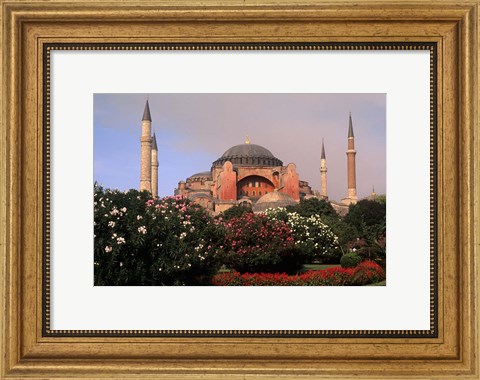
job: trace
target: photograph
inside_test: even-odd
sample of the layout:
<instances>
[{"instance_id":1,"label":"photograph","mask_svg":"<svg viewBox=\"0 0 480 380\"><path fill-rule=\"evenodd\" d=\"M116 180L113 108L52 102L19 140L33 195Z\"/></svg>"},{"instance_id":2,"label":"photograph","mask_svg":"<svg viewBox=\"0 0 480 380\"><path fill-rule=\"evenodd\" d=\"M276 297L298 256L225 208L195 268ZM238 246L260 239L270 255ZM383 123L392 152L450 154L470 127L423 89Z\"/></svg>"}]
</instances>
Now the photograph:
<instances>
[{"instance_id":1,"label":"photograph","mask_svg":"<svg viewBox=\"0 0 480 380\"><path fill-rule=\"evenodd\" d=\"M211 93L161 94L94 94L94 286L386 286L386 94Z\"/></svg>"}]
</instances>

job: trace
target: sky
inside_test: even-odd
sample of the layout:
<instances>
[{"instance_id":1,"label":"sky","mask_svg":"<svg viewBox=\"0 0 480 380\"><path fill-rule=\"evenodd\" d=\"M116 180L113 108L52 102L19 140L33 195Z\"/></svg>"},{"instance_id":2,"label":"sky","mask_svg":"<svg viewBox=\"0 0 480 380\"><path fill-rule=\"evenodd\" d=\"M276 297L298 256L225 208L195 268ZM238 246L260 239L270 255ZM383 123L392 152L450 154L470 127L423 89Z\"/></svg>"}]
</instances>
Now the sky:
<instances>
[{"instance_id":1,"label":"sky","mask_svg":"<svg viewBox=\"0 0 480 380\"><path fill-rule=\"evenodd\" d=\"M149 101L152 120L152 130L156 135L158 148L159 174L159 196L172 195L180 180L184 180L192 174L210 170L211 164L232 146L244 143L247 135L252 143L260 145L269 150L286 165L291 162L295 163L301 180L308 181L312 189L320 190L320 162L322 138L324 139L328 171L327 176L328 194L330 199L339 201L347 196L347 141L349 112L351 112L355 137L357 192L359 198L369 196L374 186L377 194L386 194L386 94L191 94L94 94L94 180L108 188L117 188L121 190L138 189L140 174L140 147L141 121L147 97Z\"/></svg>"}]
</instances>

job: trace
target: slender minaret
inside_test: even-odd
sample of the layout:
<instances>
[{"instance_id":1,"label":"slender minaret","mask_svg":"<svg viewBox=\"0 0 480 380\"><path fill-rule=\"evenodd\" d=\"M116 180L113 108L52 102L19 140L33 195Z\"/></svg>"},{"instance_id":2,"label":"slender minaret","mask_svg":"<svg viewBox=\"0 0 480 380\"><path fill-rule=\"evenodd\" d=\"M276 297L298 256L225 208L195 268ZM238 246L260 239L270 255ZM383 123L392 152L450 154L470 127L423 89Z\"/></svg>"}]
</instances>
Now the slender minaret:
<instances>
[{"instance_id":1,"label":"slender minaret","mask_svg":"<svg viewBox=\"0 0 480 380\"><path fill-rule=\"evenodd\" d=\"M158 151L156 137L155 133L154 133L152 138L151 159L151 190L153 198L158 196L158 165L159 167L158 158Z\"/></svg>"},{"instance_id":2,"label":"slender minaret","mask_svg":"<svg viewBox=\"0 0 480 380\"><path fill-rule=\"evenodd\" d=\"M321 163L320 169L321 175L321 197L324 199L328 199L327 190L327 174L326 157L325 153L324 142L322 138L322 142Z\"/></svg>"},{"instance_id":3,"label":"slender minaret","mask_svg":"<svg viewBox=\"0 0 480 380\"><path fill-rule=\"evenodd\" d=\"M142 132L140 140L141 144L141 160L140 183L140 191L145 190L151 192L151 167L152 155L151 150L152 146L151 129L151 118L149 106L148 99L147 99L142 120Z\"/></svg>"},{"instance_id":4,"label":"slender minaret","mask_svg":"<svg viewBox=\"0 0 480 380\"><path fill-rule=\"evenodd\" d=\"M347 161L348 183L348 194L347 198L350 199L351 203L356 203L357 199L356 188L356 170L355 159L356 153L355 149L353 128L352 121L351 112L349 115L348 146L347 153Z\"/></svg>"}]
</instances>

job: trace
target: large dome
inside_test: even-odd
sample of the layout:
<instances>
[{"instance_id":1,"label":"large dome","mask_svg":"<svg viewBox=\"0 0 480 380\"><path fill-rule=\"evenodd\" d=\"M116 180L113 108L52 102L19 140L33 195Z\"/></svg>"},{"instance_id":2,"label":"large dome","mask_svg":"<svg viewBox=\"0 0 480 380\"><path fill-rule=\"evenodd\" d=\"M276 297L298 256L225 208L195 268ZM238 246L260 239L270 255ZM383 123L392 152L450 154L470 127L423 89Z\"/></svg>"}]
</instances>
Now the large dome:
<instances>
[{"instance_id":1,"label":"large dome","mask_svg":"<svg viewBox=\"0 0 480 380\"><path fill-rule=\"evenodd\" d=\"M253 212L263 212L269 208L285 207L288 206L296 205L296 201L292 197L287 194L275 190L264 195L257 201L253 207Z\"/></svg>"},{"instance_id":2,"label":"large dome","mask_svg":"<svg viewBox=\"0 0 480 380\"><path fill-rule=\"evenodd\" d=\"M237 166L267 166L271 167L283 165L282 161L277 158L267 149L259 145L247 143L237 145L230 148L218 159L213 164L213 166L221 166L227 161L228 161Z\"/></svg>"}]
</instances>

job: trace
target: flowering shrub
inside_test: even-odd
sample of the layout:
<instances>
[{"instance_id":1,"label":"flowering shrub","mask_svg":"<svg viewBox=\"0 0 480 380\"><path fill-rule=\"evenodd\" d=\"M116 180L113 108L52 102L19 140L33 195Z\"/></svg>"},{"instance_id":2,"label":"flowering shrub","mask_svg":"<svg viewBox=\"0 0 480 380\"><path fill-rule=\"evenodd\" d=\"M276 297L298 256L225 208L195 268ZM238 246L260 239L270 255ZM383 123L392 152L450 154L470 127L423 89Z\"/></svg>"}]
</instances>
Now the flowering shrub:
<instances>
[{"instance_id":1,"label":"flowering shrub","mask_svg":"<svg viewBox=\"0 0 480 380\"><path fill-rule=\"evenodd\" d=\"M223 236L223 229L214 222L204 209L191 203L181 196L152 199L149 193L132 190L125 192L106 190L96 185L94 196L94 245L95 285L195 285L208 284L220 265L217 258L217 251Z\"/></svg>"},{"instance_id":2,"label":"flowering shrub","mask_svg":"<svg viewBox=\"0 0 480 380\"><path fill-rule=\"evenodd\" d=\"M309 271L302 274L290 276L284 273L251 273L242 274L238 272L229 272L216 275L213 279L213 285L220 286L357 286L375 283L385 280L385 271L377 264L370 261L366 261L353 268L332 267L324 270L314 271Z\"/></svg>"},{"instance_id":3,"label":"flowering shrub","mask_svg":"<svg viewBox=\"0 0 480 380\"><path fill-rule=\"evenodd\" d=\"M343 268L350 268L355 267L362 262L362 257L355 253L350 253L343 255L340 260L340 263Z\"/></svg>"},{"instance_id":4,"label":"flowering shrub","mask_svg":"<svg viewBox=\"0 0 480 380\"><path fill-rule=\"evenodd\" d=\"M306 217L301 215L296 212L289 212L284 208L277 208L273 209L267 209L265 213L271 220L277 220L284 221L291 229L295 240L295 244L310 261L326 256L338 255L340 251L337 238L329 226L323 223L319 215L313 215Z\"/></svg>"},{"instance_id":5,"label":"flowering shrub","mask_svg":"<svg viewBox=\"0 0 480 380\"><path fill-rule=\"evenodd\" d=\"M273 220L263 214L246 213L238 217L224 222L225 230L224 251L222 257L225 265L242 273L249 272L284 272L293 273L302 267L306 257L296 248L294 239L290 227L282 221Z\"/></svg>"}]
</instances>

